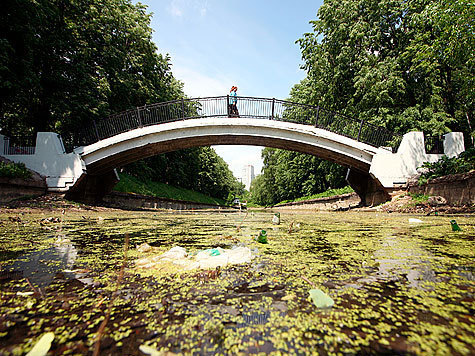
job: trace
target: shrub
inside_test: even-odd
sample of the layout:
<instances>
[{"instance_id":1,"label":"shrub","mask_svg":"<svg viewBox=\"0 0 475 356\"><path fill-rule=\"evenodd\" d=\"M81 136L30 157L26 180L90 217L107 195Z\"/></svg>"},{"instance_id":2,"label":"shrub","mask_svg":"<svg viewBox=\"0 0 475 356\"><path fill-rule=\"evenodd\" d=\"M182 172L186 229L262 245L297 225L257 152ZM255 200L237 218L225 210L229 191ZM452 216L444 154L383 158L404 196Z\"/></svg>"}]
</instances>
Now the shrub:
<instances>
[{"instance_id":1,"label":"shrub","mask_svg":"<svg viewBox=\"0 0 475 356\"><path fill-rule=\"evenodd\" d=\"M424 168L424 172L420 176L418 181L420 185L427 183L428 180L447 175L454 174L463 173L468 172L475 169L475 148L470 148L463 152L457 157L450 158L444 155L439 161L433 163L425 162L420 168Z\"/></svg>"},{"instance_id":2,"label":"shrub","mask_svg":"<svg viewBox=\"0 0 475 356\"><path fill-rule=\"evenodd\" d=\"M26 167L23 163L16 163L12 162L8 163L4 162L0 162L0 177L13 178L20 178L27 179L31 178L31 173Z\"/></svg>"}]
</instances>

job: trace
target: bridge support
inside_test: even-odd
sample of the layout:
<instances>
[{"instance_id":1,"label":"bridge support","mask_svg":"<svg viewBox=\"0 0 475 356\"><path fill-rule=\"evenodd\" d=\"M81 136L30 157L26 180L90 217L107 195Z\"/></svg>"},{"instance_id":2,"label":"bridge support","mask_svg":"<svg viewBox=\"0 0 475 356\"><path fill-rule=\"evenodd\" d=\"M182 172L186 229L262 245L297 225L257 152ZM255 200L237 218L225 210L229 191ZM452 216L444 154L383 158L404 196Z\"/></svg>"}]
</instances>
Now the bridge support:
<instances>
[{"instance_id":1,"label":"bridge support","mask_svg":"<svg viewBox=\"0 0 475 356\"><path fill-rule=\"evenodd\" d=\"M65 197L66 199L84 203L94 205L100 203L104 197L106 195L111 192L113 188L118 182L119 178L115 169L106 173L98 175L88 174L84 174L80 177L75 185L66 193Z\"/></svg>"},{"instance_id":2,"label":"bridge support","mask_svg":"<svg viewBox=\"0 0 475 356\"><path fill-rule=\"evenodd\" d=\"M361 205L366 206L373 206L378 205L387 201L391 199L389 192L382 186L378 179L374 178L369 174L365 173L349 168L347 173L346 180L349 184L359 196L361 199Z\"/></svg>"}]
</instances>

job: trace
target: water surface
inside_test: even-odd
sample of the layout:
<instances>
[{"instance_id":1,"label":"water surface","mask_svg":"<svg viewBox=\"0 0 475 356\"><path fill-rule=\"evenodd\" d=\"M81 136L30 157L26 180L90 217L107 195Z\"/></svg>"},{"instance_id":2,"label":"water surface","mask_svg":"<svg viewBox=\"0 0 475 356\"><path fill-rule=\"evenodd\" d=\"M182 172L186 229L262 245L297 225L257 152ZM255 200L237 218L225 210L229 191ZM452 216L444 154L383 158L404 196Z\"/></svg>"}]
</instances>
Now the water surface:
<instances>
[{"instance_id":1,"label":"water surface","mask_svg":"<svg viewBox=\"0 0 475 356\"><path fill-rule=\"evenodd\" d=\"M143 355L139 345L148 345L157 350L185 354L334 354L469 355L475 353L474 311L475 271L474 251L475 221L471 216L439 216L433 217L361 212L321 213L281 213L281 225L272 225L272 212L227 213L221 212L87 212L58 214L62 222L44 223L45 215L33 211L17 220L11 215L0 216L0 354L22 354L30 350L42 334L52 330L55 334L50 354L92 354L98 329L110 309L110 319L101 338L101 354ZM135 246L145 242L158 249L154 253L164 252L174 246L183 246L191 253L214 247L230 248L237 245L249 246L256 256L251 263L209 271L196 270L184 272L175 269L143 270L135 268L134 260L148 255L137 252ZM311 288L319 288L336 302L332 308L318 309L308 297ZM126 235L131 239L123 277L118 285ZM261 229L267 230L269 245L260 244L253 240ZM450 222L454 217L463 231L452 233ZM410 223L409 218L421 219L421 223Z\"/></svg>"}]
</instances>

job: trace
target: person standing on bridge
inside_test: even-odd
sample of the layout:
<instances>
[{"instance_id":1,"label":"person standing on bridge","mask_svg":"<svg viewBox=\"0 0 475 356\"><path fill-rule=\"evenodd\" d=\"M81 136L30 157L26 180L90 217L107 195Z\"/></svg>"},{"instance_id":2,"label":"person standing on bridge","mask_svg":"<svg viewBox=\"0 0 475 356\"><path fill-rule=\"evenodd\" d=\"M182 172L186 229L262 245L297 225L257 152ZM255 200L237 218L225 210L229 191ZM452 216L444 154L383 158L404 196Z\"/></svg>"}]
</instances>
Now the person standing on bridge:
<instances>
[{"instance_id":1,"label":"person standing on bridge","mask_svg":"<svg viewBox=\"0 0 475 356\"><path fill-rule=\"evenodd\" d=\"M237 107L237 89L239 89L235 86L233 86L230 91L229 98L229 116L232 117L239 117L239 113Z\"/></svg>"}]
</instances>

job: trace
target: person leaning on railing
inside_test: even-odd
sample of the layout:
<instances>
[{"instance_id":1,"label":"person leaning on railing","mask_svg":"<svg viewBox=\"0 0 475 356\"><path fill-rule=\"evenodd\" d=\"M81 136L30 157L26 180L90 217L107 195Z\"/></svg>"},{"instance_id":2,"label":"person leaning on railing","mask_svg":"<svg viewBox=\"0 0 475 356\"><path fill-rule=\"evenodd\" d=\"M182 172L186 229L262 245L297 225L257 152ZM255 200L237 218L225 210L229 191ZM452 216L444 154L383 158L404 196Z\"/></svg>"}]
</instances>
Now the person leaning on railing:
<instances>
[{"instance_id":1,"label":"person leaning on railing","mask_svg":"<svg viewBox=\"0 0 475 356\"><path fill-rule=\"evenodd\" d=\"M237 107L237 89L239 89L235 86L232 86L229 96L229 117L239 117L239 113Z\"/></svg>"}]
</instances>

